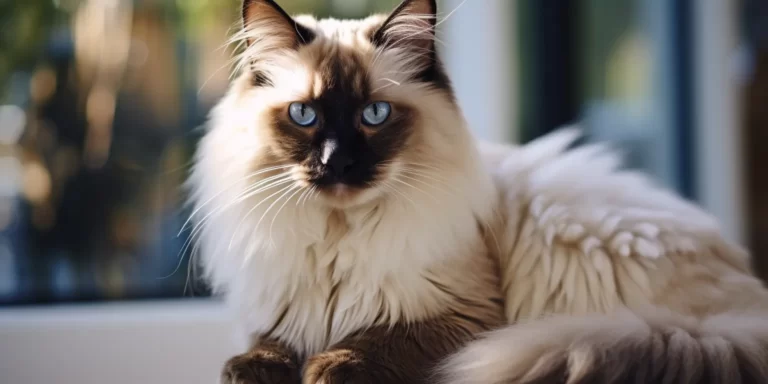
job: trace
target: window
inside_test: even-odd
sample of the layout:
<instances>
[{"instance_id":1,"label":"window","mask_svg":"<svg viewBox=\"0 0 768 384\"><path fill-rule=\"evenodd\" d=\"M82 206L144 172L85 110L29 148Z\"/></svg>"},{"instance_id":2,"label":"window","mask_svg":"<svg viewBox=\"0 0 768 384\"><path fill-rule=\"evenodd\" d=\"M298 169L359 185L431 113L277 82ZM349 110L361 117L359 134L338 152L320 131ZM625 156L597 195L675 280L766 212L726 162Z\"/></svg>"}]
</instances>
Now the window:
<instances>
[{"instance_id":1,"label":"window","mask_svg":"<svg viewBox=\"0 0 768 384\"><path fill-rule=\"evenodd\" d=\"M517 18L521 39L521 122L524 140L528 140L566 124L579 123L592 140L614 142L626 151L628 166L649 172L666 185L689 197L693 195L693 181L691 144L691 76L690 1L663 2L644 0L614 2L598 0L560 1L519 1Z\"/></svg>"},{"instance_id":2,"label":"window","mask_svg":"<svg viewBox=\"0 0 768 384\"><path fill-rule=\"evenodd\" d=\"M0 53L0 232L0 303L11 304L162 298L206 295L205 287L188 278L190 248L184 247L189 231L177 235L187 216L181 185L187 173L201 123L228 85L230 52L221 46L239 12L239 0L132 1L70 0L33 0L0 4L0 25L3 31ZM281 0L285 10L354 18L393 8L397 1L349 0L338 1Z\"/></svg>"}]
</instances>

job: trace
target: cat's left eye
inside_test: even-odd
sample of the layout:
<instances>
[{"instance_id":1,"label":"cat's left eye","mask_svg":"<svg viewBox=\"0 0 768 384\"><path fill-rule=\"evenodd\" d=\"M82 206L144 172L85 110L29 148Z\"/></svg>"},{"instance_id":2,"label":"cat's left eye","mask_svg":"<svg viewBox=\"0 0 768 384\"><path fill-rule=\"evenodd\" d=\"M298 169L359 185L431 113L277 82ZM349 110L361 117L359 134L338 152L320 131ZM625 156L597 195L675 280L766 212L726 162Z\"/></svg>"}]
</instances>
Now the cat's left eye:
<instances>
[{"instance_id":1,"label":"cat's left eye","mask_svg":"<svg viewBox=\"0 0 768 384\"><path fill-rule=\"evenodd\" d=\"M369 126L377 126L385 122L389 117L391 113L391 105L386 102L374 102L365 107L362 114L362 122Z\"/></svg>"},{"instance_id":2,"label":"cat's left eye","mask_svg":"<svg viewBox=\"0 0 768 384\"><path fill-rule=\"evenodd\" d=\"M317 121L317 114L315 110L308 105L304 103L294 102L289 107L289 115L292 120L298 125L302 127L308 127L314 125Z\"/></svg>"}]
</instances>

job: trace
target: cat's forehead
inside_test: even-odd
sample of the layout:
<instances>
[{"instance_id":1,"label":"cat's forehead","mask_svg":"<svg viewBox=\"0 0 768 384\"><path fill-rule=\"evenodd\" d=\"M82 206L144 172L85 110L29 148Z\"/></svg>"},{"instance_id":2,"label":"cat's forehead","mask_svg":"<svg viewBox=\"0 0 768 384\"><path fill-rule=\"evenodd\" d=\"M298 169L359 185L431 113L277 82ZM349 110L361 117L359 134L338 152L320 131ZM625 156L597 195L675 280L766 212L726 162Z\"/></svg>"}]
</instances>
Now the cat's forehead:
<instances>
[{"instance_id":1,"label":"cat's forehead","mask_svg":"<svg viewBox=\"0 0 768 384\"><path fill-rule=\"evenodd\" d=\"M316 33L315 37L312 42L300 50L301 63L311 74L306 78L309 82L307 96L314 99L326 97L330 95L337 100L350 98L361 99L366 98L370 90L369 78L373 71L372 60L374 49L371 38L385 20L385 16L374 16L360 20L315 19L310 16L296 16L295 20Z\"/></svg>"},{"instance_id":2,"label":"cat's forehead","mask_svg":"<svg viewBox=\"0 0 768 384\"><path fill-rule=\"evenodd\" d=\"M272 88L283 96L279 100L291 101L299 98L313 100L325 99L337 104L343 101L349 103L359 103L372 98L382 98L395 99L400 97L400 93L393 85L407 84L413 69L408 67L414 60L405 55L403 50L384 51L372 41L374 36L387 19L387 15L375 15L359 20L317 19L307 15L294 16L296 22L314 32L314 38L306 44L300 46L296 55L286 56L290 60L284 65L271 68L274 83L279 86Z\"/></svg>"},{"instance_id":3,"label":"cat's forehead","mask_svg":"<svg viewBox=\"0 0 768 384\"><path fill-rule=\"evenodd\" d=\"M315 98L330 97L338 102L350 98L358 99L366 97L370 88L368 84L370 69L365 60L356 49L341 45L335 45L330 48L326 45L325 47L319 47L316 56L317 60L310 67L314 74L311 89L311 97Z\"/></svg>"}]
</instances>

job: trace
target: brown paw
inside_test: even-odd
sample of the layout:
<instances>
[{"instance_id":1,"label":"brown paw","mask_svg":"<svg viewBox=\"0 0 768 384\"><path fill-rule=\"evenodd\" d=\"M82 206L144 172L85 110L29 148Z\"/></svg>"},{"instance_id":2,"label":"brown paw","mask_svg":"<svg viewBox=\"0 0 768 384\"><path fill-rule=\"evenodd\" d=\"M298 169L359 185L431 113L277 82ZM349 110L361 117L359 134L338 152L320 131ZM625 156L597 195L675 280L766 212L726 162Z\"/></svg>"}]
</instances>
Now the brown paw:
<instances>
[{"instance_id":1,"label":"brown paw","mask_svg":"<svg viewBox=\"0 0 768 384\"><path fill-rule=\"evenodd\" d=\"M305 367L303 384L369 384L374 383L372 372L372 367L363 358L360 354L349 350L337 350L323 353L315 356L309 359Z\"/></svg>"},{"instance_id":2,"label":"brown paw","mask_svg":"<svg viewBox=\"0 0 768 384\"><path fill-rule=\"evenodd\" d=\"M292 358L270 350L255 350L245 354L236 356L232 358L226 363L221 376L221 384L299 384L301 381L300 374L300 370L297 363Z\"/></svg>"}]
</instances>

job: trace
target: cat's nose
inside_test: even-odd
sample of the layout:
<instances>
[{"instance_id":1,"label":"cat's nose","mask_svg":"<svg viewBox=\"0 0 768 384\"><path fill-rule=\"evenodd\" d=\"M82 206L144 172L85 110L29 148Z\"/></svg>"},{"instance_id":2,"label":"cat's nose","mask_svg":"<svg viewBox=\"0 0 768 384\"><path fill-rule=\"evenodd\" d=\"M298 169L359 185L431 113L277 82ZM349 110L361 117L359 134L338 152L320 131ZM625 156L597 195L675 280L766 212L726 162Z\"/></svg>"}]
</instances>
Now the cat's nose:
<instances>
[{"instance_id":1,"label":"cat's nose","mask_svg":"<svg viewBox=\"0 0 768 384\"><path fill-rule=\"evenodd\" d=\"M337 152L331 155L326 164L326 167L332 172L335 177L341 177L347 174L351 168L354 162L350 157L341 153Z\"/></svg>"},{"instance_id":2,"label":"cat's nose","mask_svg":"<svg viewBox=\"0 0 768 384\"><path fill-rule=\"evenodd\" d=\"M354 160L343 151L339 150L337 140L330 139L323 142L322 156L321 161L334 176L338 178L344 176L349 170L354 163Z\"/></svg>"}]
</instances>

